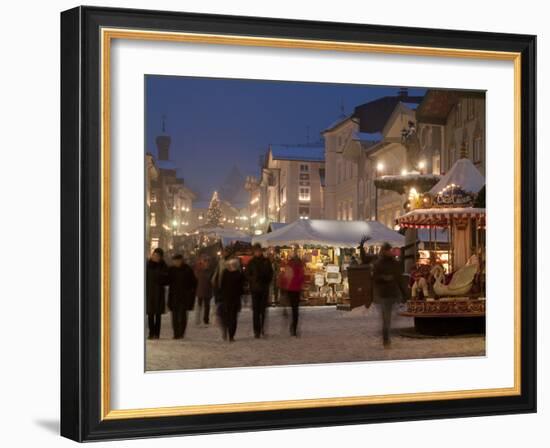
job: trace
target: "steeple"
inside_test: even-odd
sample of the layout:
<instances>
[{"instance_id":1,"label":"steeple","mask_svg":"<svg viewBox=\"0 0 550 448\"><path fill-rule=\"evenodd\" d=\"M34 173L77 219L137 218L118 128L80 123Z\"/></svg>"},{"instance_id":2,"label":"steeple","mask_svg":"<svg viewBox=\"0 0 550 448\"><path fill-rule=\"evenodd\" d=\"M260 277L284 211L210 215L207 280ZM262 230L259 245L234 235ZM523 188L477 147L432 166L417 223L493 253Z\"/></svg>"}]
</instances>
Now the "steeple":
<instances>
[{"instance_id":1,"label":"steeple","mask_svg":"<svg viewBox=\"0 0 550 448\"><path fill-rule=\"evenodd\" d=\"M158 155L158 160L169 160L169 150L171 142L171 137L168 135L166 135L166 115L162 115L162 120L161 127L162 131L162 135L157 136L156 140Z\"/></svg>"}]
</instances>

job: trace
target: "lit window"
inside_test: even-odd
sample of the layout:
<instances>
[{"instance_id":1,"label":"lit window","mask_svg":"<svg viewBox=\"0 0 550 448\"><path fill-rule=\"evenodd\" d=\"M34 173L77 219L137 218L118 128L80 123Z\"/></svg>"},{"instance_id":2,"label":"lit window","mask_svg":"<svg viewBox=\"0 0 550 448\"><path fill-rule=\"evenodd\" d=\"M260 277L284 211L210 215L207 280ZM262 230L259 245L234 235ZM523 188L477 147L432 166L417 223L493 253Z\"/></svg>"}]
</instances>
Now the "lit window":
<instances>
[{"instance_id":1,"label":"lit window","mask_svg":"<svg viewBox=\"0 0 550 448\"><path fill-rule=\"evenodd\" d=\"M300 187L299 190L299 200L302 201L310 201L311 196L310 193L310 187Z\"/></svg>"},{"instance_id":2,"label":"lit window","mask_svg":"<svg viewBox=\"0 0 550 448\"><path fill-rule=\"evenodd\" d=\"M473 159L476 163L481 161L482 145L482 141L481 136L477 136L479 137L474 138L473 145Z\"/></svg>"},{"instance_id":3,"label":"lit window","mask_svg":"<svg viewBox=\"0 0 550 448\"><path fill-rule=\"evenodd\" d=\"M309 172L309 165L307 164L300 164L300 171L303 172L307 172L305 173Z\"/></svg>"},{"instance_id":4,"label":"lit window","mask_svg":"<svg viewBox=\"0 0 550 448\"><path fill-rule=\"evenodd\" d=\"M157 202L157 198L156 193L152 192L151 191L150 197L150 201L151 203L155 203Z\"/></svg>"},{"instance_id":5,"label":"lit window","mask_svg":"<svg viewBox=\"0 0 550 448\"><path fill-rule=\"evenodd\" d=\"M433 174L438 175L440 175L441 170L440 165L440 154L441 153L437 152L433 154L432 161L432 170Z\"/></svg>"},{"instance_id":6,"label":"lit window","mask_svg":"<svg viewBox=\"0 0 550 448\"><path fill-rule=\"evenodd\" d=\"M310 211L309 207L305 206L300 206L298 211L300 219L309 219L309 215Z\"/></svg>"},{"instance_id":7,"label":"lit window","mask_svg":"<svg viewBox=\"0 0 550 448\"><path fill-rule=\"evenodd\" d=\"M156 225L156 215L153 211L150 216L150 225L151 227L155 227Z\"/></svg>"},{"instance_id":8,"label":"lit window","mask_svg":"<svg viewBox=\"0 0 550 448\"><path fill-rule=\"evenodd\" d=\"M159 238L152 238L151 241L151 252L155 250L155 249L159 247Z\"/></svg>"}]
</instances>

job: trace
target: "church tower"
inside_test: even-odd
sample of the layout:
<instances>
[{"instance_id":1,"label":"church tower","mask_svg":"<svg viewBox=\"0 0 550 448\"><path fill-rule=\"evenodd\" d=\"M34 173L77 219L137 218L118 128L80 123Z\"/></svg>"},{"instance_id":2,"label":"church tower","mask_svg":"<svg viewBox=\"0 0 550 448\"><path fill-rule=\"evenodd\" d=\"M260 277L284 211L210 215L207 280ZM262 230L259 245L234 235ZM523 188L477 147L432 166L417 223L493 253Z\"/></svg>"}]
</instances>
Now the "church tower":
<instances>
[{"instance_id":1,"label":"church tower","mask_svg":"<svg viewBox=\"0 0 550 448\"><path fill-rule=\"evenodd\" d=\"M163 115L162 120L162 135L157 136L156 140L158 156L158 160L169 160L169 152L171 141L171 137L168 135L166 135L166 116Z\"/></svg>"}]
</instances>

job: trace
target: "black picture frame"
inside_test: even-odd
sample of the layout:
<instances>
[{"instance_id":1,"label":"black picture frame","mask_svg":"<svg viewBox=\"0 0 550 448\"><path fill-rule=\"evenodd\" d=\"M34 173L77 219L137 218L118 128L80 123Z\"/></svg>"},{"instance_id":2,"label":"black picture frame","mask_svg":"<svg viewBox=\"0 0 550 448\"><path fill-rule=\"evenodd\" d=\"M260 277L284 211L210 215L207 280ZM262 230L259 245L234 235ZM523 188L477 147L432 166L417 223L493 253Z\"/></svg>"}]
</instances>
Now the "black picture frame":
<instances>
[{"instance_id":1,"label":"black picture frame","mask_svg":"<svg viewBox=\"0 0 550 448\"><path fill-rule=\"evenodd\" d=\"M526 35L322 22L91 7L78 7L61 13L61 322L61 435L79 441L290 428L536 412L536 216L536 36ZM100 31L101 27L241 35L264 37L374 43L408 46L470 49L521 53L521 359L521 395L513 396L279 410L105 420L101 420L101 315L101 272L100 235L101 229L100 92Z\"/></svg>"}]
</instances>

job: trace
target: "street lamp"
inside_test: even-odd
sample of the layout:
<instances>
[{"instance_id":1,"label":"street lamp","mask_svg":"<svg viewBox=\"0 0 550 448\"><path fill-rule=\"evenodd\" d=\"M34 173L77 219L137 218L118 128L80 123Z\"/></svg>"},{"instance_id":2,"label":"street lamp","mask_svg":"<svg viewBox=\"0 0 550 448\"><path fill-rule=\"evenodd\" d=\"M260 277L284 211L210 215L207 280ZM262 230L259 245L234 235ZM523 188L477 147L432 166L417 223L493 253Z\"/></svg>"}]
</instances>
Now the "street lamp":
<instances>
[{"instance_id":1,"label":"street lamp","mask_svg":"<svg viewBox=\"0 0 550 448\"><path fill-rule=\"evenodd\" d=\"M423 160L418 163L418 167L421 174L423 174L423 170L424 170L426 166L426 162Z\"/></svg>"}]
</instances>

